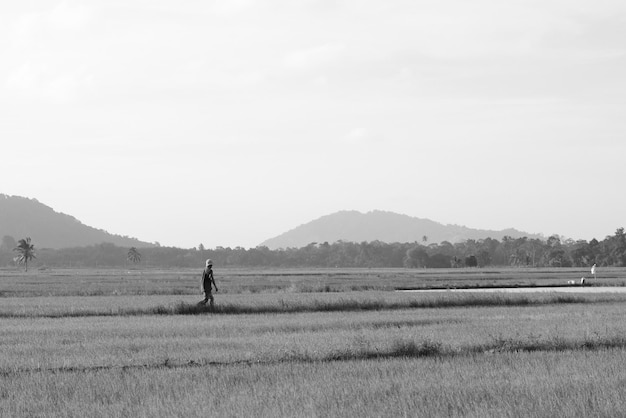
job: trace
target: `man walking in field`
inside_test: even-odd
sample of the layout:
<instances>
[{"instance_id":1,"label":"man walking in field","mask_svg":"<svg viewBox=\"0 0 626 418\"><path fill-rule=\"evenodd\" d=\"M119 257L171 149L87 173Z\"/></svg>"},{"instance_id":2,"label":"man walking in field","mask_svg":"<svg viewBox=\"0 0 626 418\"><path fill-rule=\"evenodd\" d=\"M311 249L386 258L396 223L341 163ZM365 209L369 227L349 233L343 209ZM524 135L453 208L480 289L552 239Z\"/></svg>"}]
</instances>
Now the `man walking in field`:
<instances>
[{"instance_id":1,"label":"man walking in field","mask_svg":"<svg viewBox=\"0 0 626 418\"><path fill-rule=\"evenodd\" d=\"M214 306L214 298L212 294L212 285L215 289L217 293L218 289L215 283L212 268L212 260L208 259L206 262L206 266L203 272L201 284L201 289L205 294L205 299L199 303L205 305L210 299L210 307L213 308Z\"/></svg>"}]
</instances>

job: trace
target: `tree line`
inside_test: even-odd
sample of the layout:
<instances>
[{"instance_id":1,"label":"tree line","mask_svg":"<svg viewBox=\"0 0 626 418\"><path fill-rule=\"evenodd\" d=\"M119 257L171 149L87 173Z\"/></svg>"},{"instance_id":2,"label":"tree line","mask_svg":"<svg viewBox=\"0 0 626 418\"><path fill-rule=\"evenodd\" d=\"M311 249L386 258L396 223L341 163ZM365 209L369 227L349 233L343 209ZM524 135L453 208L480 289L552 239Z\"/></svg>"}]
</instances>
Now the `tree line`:
<instances>
[{"instance_id":1,"label":"tree line","mask_svg":"<svg viewBox=\"0 0 626 418\"><path fill-rule=\"evenodd\" d=\"M211 258L216 266L225 267L392 267L419 268L453 268L499 266L538 267L583 267L595 264L599 266L626 266L626 235L623 228L618 228L615 233L600 241L594 239L590 241L562 239L555 234L544 240L538 239L504 237L500 240L490 238L477 240L470 239L459 243L442 242L427 245L426 241L409 243L386 243L378 241L356 243L343 241L318 243L311 243L305 247L274 250L262 246L248 249L240 247L218 247L207 250L201 243L197 248L185 249L172 247L134 248L120 247L110 243L63 249L37 249L37 258L30 261L34 267L67 268L146 267L167 268L190 267L202 268L206 259ZM0 247L0 266L8 267L16 265L15 238L5 236Z\"/></svg>"}]
</instances>

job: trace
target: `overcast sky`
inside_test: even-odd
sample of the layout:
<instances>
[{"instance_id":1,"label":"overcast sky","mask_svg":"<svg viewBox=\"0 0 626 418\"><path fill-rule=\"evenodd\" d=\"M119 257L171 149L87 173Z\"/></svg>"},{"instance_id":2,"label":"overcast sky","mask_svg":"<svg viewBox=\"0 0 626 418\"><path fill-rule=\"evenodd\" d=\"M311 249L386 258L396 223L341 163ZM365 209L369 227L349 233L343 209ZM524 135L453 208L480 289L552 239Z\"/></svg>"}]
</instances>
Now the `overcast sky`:
<instances>
[{"instance_id":1,"label":"overcast sky","mask_svg":"<svg viewBox=\"0 0 626 418\"><path fill-rule=\"evenodd\" d=\"M411 0L191 1L153 0L52 1L28 0L0 3L0 193L33 198L90 226L168 246L253 246L299 225L339 210L386 210L435 221L489 229L517 228L531 233L558 234L577 239L603 238L626 224L624 187L626 140L626 3L622 0Z\"/></svg>"}]
</instances>

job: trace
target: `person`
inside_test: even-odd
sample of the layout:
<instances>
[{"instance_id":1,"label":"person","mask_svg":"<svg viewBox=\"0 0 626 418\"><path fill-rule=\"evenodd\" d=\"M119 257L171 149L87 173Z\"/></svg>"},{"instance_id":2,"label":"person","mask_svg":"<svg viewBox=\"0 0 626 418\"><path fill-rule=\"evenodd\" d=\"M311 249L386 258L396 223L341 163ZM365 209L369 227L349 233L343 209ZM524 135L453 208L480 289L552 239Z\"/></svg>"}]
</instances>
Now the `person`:
<instances>
[{"instance_id":1,"label":"person","mask_svg":"<svg viewBox=\"0 0 626 418\"><path fill-rule=\"evenodd\" d=\"M201 289L205 294L205 299L199 303L202 304L206 304L209 300L212 308L214 305L214 298L212 294L212 286L215 287L215 291L218 291L214 278L212 268L212 260L208 259L206 262L206 266L203 272L202 276L201 285Z\"/></svg>"}]
</instances>

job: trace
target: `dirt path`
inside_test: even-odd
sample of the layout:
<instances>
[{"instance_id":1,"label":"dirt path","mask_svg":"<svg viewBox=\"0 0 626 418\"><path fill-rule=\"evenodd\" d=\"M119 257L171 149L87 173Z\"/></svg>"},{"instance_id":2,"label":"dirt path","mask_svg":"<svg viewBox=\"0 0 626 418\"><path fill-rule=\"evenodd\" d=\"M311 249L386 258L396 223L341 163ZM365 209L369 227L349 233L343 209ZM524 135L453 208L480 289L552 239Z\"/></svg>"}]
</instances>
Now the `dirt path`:
<instances>
[{"instance_id":1,"label":"dirt path","mask_svg":"<svg viewBox=\"0 0 626 418\"><path fill-rule=\"evenodd\" d=\"M421 293L448 292L463 293L535 293L539 292L578 293L626 293L626 287L619 287L617 286L607 287L570 286L572 287L528 287L506 288L484 288L462 289L447 289L407 290L398 290L398 292Z\"/></svg>"}]
</instances>

